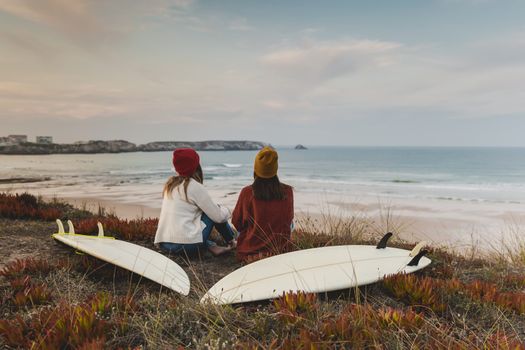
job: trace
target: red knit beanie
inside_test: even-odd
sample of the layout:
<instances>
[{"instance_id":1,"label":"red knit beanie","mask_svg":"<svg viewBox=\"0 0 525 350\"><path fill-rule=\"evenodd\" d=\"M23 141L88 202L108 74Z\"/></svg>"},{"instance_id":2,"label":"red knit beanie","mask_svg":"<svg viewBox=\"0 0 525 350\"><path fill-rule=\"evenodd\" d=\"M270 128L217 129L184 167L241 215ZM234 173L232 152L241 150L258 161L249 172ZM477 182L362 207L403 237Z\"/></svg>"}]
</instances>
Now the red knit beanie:
<instances>
[{"instance_id":1,"label":"red knit beanie","mask_svg":"<svg viewBox=\"0 0 525 350\"><path fill-rule=\"evenodd\" d=\"M176 171L180 176L189 177L193 175L199 165L200 160L199 156L195 150L191 148L178 148L173 151L173 164Z\"/></svg>"}]
</instances>

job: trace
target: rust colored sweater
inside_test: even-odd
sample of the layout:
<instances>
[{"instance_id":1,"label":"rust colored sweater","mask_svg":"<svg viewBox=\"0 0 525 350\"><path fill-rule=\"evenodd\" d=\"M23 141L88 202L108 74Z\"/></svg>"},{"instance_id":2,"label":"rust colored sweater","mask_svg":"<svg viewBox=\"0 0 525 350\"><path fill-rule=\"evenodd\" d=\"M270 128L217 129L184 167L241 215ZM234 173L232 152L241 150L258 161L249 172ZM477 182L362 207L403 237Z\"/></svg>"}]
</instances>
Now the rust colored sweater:
<instances>
[{"instance_id":1,"label":"rust colored sweater","mask_svg":"<svg viewBox=\"0 0 525 350\"><path fill-rule=\"evenodd\" d=\"M285 185L285 190L286 198L283 200L278 200L264 201L255 199L253 193L252 186L247 186L241 190L237 203L232 215L232 222L239 233L237 248L237 259L243 260L252 255L263 254L277 254L287 250L290 240L291 230L291 226L294 216L293 195L293 191L292 187Z\"/></svg>"}]
</instances>

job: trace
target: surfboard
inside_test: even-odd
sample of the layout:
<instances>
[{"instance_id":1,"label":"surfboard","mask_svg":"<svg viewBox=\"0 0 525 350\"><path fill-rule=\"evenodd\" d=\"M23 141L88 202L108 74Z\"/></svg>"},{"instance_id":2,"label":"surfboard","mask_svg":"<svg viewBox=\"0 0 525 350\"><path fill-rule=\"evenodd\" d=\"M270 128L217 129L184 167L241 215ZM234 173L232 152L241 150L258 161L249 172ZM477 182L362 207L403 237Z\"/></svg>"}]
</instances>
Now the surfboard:
<instances>
[{"instance_id":1,"label":"surfboard","mask_svg":"<svg viewBox=\"0 0 525 350\"><path fill-rule=\"evenodd\" d=\"M234 271L217 282L201 299L201 303L230 304L272 299L282 296L283 292L297 292L301 291L315 293L326 292L351 288L376 282L391 274L402 273L411 273L424 268L430 264L431 260L423 256L428 252L422 249L424 242L417 245L412 251L386 247L386 242L392 234L388 233L377 246L355 245L333 246L300 250L263 259L250 264Z\"/></svg>"},{"instance_id":2,"label":"surfboard","mask_svg":"<svg viewBox=\"0 0 525 350\"><path fill-rule=\"evenodd\" d=\"M160 284L181 294L188 295L190 288L190 281L185 271L177 264L167 257L157 252L142 246L110 237L105 236L102 225L99 221L98 226L99 231L98 236L93 236L76 234L72 222L68 220L69 232L65 233L63 223L57 219L59 229L58 233L52 235L53 238L77 250L90 255L107 262L128 270Z\"/></svg>"}]
</instances>

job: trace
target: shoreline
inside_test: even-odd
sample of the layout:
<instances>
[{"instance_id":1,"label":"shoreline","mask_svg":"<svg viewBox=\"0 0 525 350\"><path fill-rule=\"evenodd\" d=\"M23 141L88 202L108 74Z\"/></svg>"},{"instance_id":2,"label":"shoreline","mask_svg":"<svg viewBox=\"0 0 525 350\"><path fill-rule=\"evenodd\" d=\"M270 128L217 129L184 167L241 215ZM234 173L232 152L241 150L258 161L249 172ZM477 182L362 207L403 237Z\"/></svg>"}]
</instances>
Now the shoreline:
<instances>
[{"instance_id":1,"label":"shoreline","mask_svg":"<svg viewBox=\"0 0 525 350\"><path fill-rule=\"evenodd\" d=\"M385 204L379 200L375 203L356 200L352 201L348 197L344 200L325 202L316 206L309 205L305 207L296 206L295 217L296 228L302 229L315 225L315 231L331 234L348 234L340 229L333 230L334 223L338 223L342 227L352 220L358 220L370 226L380 235L390 231L395 232L396 238L412 243L425 241L434 247L442 247L457 253L474 254L478 252L488 252L498 250L519 238L524 236L525 230L525 213L518 216L514 213L503 212L483 222L473 221L463 217L459 213L456 218L449 215L449 210L459 210L455 207L443 208L441 212L434 207L419 206L413 201L409 203L389 201ZM43 196L46 200L58 198L67 202L78 208L85 209L95 213L101 208L107 213L114 214L122 219L153 218L159 217L161 200L159 197L159 207L153 207L141 204L130 204L111 199L84 197L77 197ZM213 199L233 210L237 196L231 194L218 196L217 191L210 191ZM304 202L300 191L296 196L296 201Z\"/></svg>"}]
</instances>

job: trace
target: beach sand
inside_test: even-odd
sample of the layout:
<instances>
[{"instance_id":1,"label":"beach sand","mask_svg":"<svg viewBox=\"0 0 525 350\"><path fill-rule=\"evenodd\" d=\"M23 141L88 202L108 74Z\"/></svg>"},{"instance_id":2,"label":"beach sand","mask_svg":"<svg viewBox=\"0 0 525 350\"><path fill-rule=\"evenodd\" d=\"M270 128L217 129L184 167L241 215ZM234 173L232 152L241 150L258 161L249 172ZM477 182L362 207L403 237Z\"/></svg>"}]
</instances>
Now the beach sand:
<instances>
[{"instance_id":1,"label":"beach sand","mask_svg":"<svg viewBox=\"0 0 525 350\"><path fill-rule=\"evenodd\" d=\"M160 215L160 208L155 208L143 205L123 203L117 201L98 198L82 197L84 198L64 198L60 198L68 203L78 208L87 210L96 214L99 210L103 210L107 214L113 214L121 218L126 219L157 217Z\"/></svg>"},{"instance_id":2,"label":"beach sand","mask_svg":"<svg viewBox=\"0 0 525 350\"><path fill-rule=\"evenodd\" d=\"M367 221L379 235L388 231L394 232L399 239L414 243L425 241L434 246L443 246L458 252L474 254L478 251L488 251L500 249L502 244L507 244L516 238L517 234L523 236L525 232L525 213L516 210L516 206L502 204L497 206L491 203L466 203L451 201L393 200L383 201L377 198L343 198L335 196L317 195L296 191L295 197L296 207L296 226L300 228L305 226L304 222L315 223L317 231L330 234L334 221L346 221L356 218ZM97 213L100 207L106 212L126 219L159 217L161 199L157 207L137 205L99 198L83 197L81 198L61 198L77 207ZM218 191L210 191L213 198L219 203L233 210L237 197L236 193L225 194ZM348 232L337 232L344 234Z\"/></svg>"}]
</instances>

